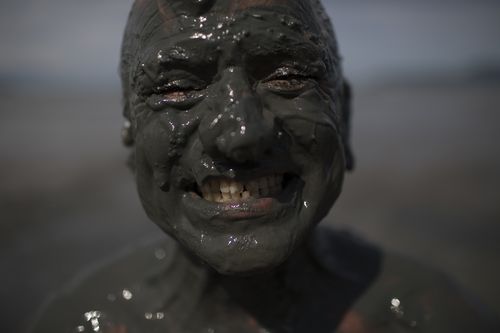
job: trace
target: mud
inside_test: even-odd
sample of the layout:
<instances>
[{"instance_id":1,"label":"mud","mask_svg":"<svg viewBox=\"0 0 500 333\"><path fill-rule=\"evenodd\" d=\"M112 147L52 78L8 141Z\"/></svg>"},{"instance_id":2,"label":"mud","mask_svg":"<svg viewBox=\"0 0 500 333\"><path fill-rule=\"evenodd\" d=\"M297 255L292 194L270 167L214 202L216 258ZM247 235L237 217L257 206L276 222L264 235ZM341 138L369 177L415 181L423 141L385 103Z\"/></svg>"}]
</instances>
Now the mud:
<instances>
[{"instance_id":1,"label":"mud","mask_svg":"<svg viewBox=\"0 0 500 333\"><path fill-rule=\"evenodd\" d=\"M148 2L138 1L137 5L144 16L139 51L135 53L124 46L124 68L130 69L131 77L125 78L125 114L129 120L135 172L141 201L149 217L181 244L165 268L143 259L142 252L135 252L139 259L127 257L111 270L95 271L53 303L39 324L38 331L57 325L80 332L87 330L109 332L177 331L188 332L324 332L397 331L417 329L432 332L483 329L481 316L441 275L407 260L390 255L349 235L321 229L310 231L326 214L340 193L344 171L350 163L346 154L347 93L335 53L321 52L317 37L308 38L306 31L319 32L313 28L320 18L308 21L316 12L291 2L256 1L257 7L227 5L222 18L211 3L162 5L151 11ZM238 179L267 170L277 170L291 177L281 196L228 205L204 203L195 190L209 177L222 176ZM230 28L221 34L209 32L223 28L230 14ZM201 14L194 27L182 20ZM165 250L158 249L153 252L157 260L164 260ZM252 62L269 64L271 69L251 67ZM122 270L134 272L122 279L115 276ZM283 14L282 20L274 21L268 15ZM107 287L113 290L103 299ZM89 293L93 285L101 288Z\"/></svg>"},{"instance_id":2,"label":"mud","mask_svg":"<svg viewBox=\"0 0 500 333\"><path fill-rule=\"evenodd\" d=\"M134 5L125 34L122 61L122 75L124 90L125 115L131 123L136 178L142 203L149 217L191 252L198 256L221 273L247 273L271 269L284 262L313 226L325 216L340 192L346 163L345 152L347 109L343 104L345 91L333 31L322 27L324 16L314 2L284 1L246 1L168 2L138 1ZM199 198L195 190L211 177L225 177L236 180L248 179L248 175L263 176L272 173L284 174L293 180L283 186L283 194L269 200L258 199L230 205L209 203Z\"/></svg>"}]
</instances>

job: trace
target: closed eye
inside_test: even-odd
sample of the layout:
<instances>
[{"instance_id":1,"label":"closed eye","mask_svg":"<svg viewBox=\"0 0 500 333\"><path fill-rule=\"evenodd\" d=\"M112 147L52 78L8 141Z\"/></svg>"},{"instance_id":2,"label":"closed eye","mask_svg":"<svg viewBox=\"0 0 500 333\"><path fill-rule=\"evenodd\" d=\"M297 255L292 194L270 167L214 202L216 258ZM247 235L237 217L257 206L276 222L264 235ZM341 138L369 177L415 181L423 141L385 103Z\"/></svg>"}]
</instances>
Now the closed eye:
<instances>
[{"instance_id":1,"label":"closed eye","mask_svg":"<svg viewBox=\"0 0 500 333\"><path fill-rule=\"evenodd\" d=\"M278 92L288 93L299 92L308 86L312 78L299 72L298 70L292 68L284 67L279 69L262 81L262 84L267 88L273 91Z\"/></svg>"},{"instance_id":2,"label":"closed eye","mask_svg":"<svg viewBox=\"0 0 500 333\"><path fill-rule=\"evenodd\" d=\"M159 110L166 106L170 106L182 109L187 109L195 105L203 97L206 86L203 82L199 81L183 80L174 80L176 81L171 81L161 86L156 87L152 95L148 98L148 102L154 110Z\"/></svg>"},{"instance_id":3,"label":"closed eye","mask_svg":"<svg viewBox=\"0 0 500 333\"><path fill-rule=\"evenodd\" d=\"M194 85L183 83L185 82L174 81L156 89L156 94L160 95L166 100L173 102L181 102L193 97L193 93L202 90L203 87L199 85Z\"/></svg>"}]
</instances>

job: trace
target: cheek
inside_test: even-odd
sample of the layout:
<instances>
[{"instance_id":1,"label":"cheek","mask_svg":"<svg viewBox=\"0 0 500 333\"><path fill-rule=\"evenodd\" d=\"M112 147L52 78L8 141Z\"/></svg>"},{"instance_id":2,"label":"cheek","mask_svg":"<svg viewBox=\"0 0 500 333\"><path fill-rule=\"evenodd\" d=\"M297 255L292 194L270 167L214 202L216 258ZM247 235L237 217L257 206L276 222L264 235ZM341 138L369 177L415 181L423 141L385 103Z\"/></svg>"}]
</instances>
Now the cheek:
<instances>
[{"instance_id":1,"label":"cheek","mask_svg":"<svg viewBox=\"0 0 500 333\"><path fill-rule=\"evenodd\" d=\"M337 130L330 125L306 119L296 118L288 118L283 121L283 128L292 139L293 145L291 148L293 152L299 152L312 158L314 161L323 160L333 161L333 156L338 147Z\"/></svg>"},{"instance_id":2,"label":"cheek","mask_svg":"<svg viewBox=\"0 0 500 333\"><path fill-rule=\"evenodd\" d=\"M341 156L339 141L335 129L330 126L301 119L290 119L285 125L294 142L290 150L291 156L297 164L301 166L305 177L308 179L308 188L313 190L313 194L304 192L304 199L310 203L322 201L316 197L316 194L321 193L326 194L322 191L329 191L333 181L338 178L337 172L341 167L338 157Z\"/></svg>"},{"instance_id":3,"label":"cheek","mask_svg":"<svg viewBox=\"0 0 500 333\"><path fill-rule=\"evenodd\" d=\"M172 169L181 156L185 154L185 148L189 138L198 126L198 120L187 113L180 113L173 111L162 111L164 112L152 113L150 112L148 117L139 122L136 140L136 153L138 162L142 164L144 171L149 171L152 175L155 184L164 191L169 191L172 181Z\"/></svg>"},{"instance_id":4,"label":"cheek","mask_svg":"<svg viewBox=\"0 0 500 333\"><path fill-rule=\"evenodd\" d=\"M275 96L270 98L266 104L280 122L282 128L288 135L291 139L291 152L297 155L303 155L309 159L307 163L320 161L328 165L333 162L335 153L339 148L339 140L333 101L315 90L311 90L293 99L286 99Z\"/></svg>"},{"instance_id":5,"label":"cheek","mask_svg":"<svg viewBox=\"0 0 500 333\"><path fill-rule=\"evenodd\" d=\"M175 176L179 159L185 150L185 144L192 129L188 126L184 126L182 121L177 114L164 113L150 113L149 117L138 118L135 142L136 170L136 177L137 187L142 204L149 218L154 221L164 230L170 233L174 232L175 226L175 221L179 220L180 211L176 209L180 197L175 190Z\"/></svg>"},{"instance_id":6,"label":"cheek","mask_svg":"<svg viewBox=\"0 0 500 333\"><path fill-rule=\"evenodd\" d=\"M180 154L178 135L177 125L178 121L171 115L150 112L141 112L141 116L137 120L137 133L135 141L137 172L138 179L149 176L154 178L154 184L164 190L168 190L170 184L168 176L174 161Z\"/></svg>"},{"instance_id":7,"label":"cheek","mask_svg":"<svg viewBox=\"0 0 500 333\"><path fill-rule=\"evenodd\" d=\"M169 130L162 126L157 122L152 121L145 124L139 128L136 140L136 156L138 179L147 176L153 176L155 184L159 187L166 190L169 186L168 174L170 173L171 166L176 154L176 152L172 145L173 131Z\"/></svg>"}]
</instances>

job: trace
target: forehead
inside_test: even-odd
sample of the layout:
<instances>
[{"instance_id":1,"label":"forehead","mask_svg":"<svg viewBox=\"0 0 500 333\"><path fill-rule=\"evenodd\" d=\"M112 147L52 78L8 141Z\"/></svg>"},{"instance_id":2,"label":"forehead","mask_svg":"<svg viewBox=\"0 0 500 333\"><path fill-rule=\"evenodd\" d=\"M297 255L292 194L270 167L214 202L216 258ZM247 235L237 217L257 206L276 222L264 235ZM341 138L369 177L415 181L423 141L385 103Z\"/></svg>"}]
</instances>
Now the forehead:
<instances>
[{"instance_id":1,"label":"forehead","mask_svg":"<svg viewBox=\"0 0 500 333\"><path fill-rule=\"evenodd\" d=\"M312 5L318 5L316 0L136 0L132 11L140 15L145 14L142 18L148 21L152 18L151 13L158 12L164 21L174 20L178 17L183 16L199 16L211 12L216 12L231 16L236 13L251 10L257 8L266 8L274 11L301 14L307 16L312 10Z\"/></svg>"},{"instance_id":2,"label":"forehead","mask_svg":"<svg viewBox=\"0 0 500 333\"><path fill-rule=\"evenodd\" d=\"M206 60L226 54L235 57L255 56L273 54L292 53L299 58L304 57L314 59L318 58L320 51L319 38L311 27L310 19L295 7L282 5L250 6L256 2L262 4L264 0L257 1L236 2L240 7L231 6L224 11L218 10L211 10L197 16L182 14L175 15L169 6L167 13L165 7L158 12L159 24L150 24L150 28L142 39L142 51L140 56L141 60L147 62L173 60L184 60L200 58Z\"/></svg>"}]
</instances>

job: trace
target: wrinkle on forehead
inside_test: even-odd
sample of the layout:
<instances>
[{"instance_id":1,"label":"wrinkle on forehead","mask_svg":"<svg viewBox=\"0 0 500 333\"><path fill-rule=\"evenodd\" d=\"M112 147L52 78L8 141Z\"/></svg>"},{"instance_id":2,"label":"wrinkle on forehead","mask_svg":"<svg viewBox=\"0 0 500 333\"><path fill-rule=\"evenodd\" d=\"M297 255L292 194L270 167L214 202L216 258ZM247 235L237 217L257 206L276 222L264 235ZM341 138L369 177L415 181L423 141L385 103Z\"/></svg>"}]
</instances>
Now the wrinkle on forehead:
<instances>
[{"instance_id":1,"label":"wrinkle on forehead","mask_svg":"<svg viewBox=\"0 0 500 333\"><path fill-rule=\"evenodd\" d=\"M287 6L299 6L300 8L302 2L307 2L309 1L287 0L135 0L136 8L140 9L144 9L149 5L154 2L156 9L160 12L162 17L165 21L169 21L181 15L185 15L194 16L201 15L213 9L215 11L227 14L233 14L237 12L256 7Z\"/></svg>"},{"instance_id":2,"label":"wrinkle on forehead","mask_svg":"<svg viewBox=\"0 0 500 333\"><path fill-rule=\"evenodd\" d=\"M169 1L161 0L136 0L134 11L140 12L138 22L142 22L143 30L147 30L147 29L152 21L156 21L156 18L159 17L161 23L164 27L168 29L172 29L175 23L174 19L175 20L178 16L173 9L169 3Z\"/></svg>"},{"instance_id":3,"label":"wrinkle on forehead","mask_svg":"<svg viewBox=\"0 0 500 333\"><path fill-rule=\"evenodd\" d=\"M201 15L205 12L209 11L212 7L216 0L155 0L157 7L165 21L169 21L178 17L182 15L193 16L197 16Z\"/></svg>"},{"instance_id":4,"label":"wrinkle on forehead","mask_svg":"<svg viewBox=\"0 0 500 333\"><path fill-rule=\"evenodd\" d=\"M310 16L314 11L311 4L318 0L277 0L135 0L133 11L136 17L136 22L143 26L143 31L147 31L151 22L155 21L156 24L160 24L167 30L173 30L178 21L177 19L182 16L200 16L209 12L232 16L239 12L244 12L249 9L256 8L264 9L267 7L285 9L285 12L298 14L298 17Z\"/></svg>"},{"instance_id":5,"label":"wrinkle on forehead","mask_svg":"<svg viewBox=\"0 0 500 333\"><path fill-rule=\"evenodd\" d=\"M239 11L245 10L254 7L263 7L289 4L291 0L236 0L232 1L229 1L229 6L228 10L231 14L236 12Z\"/></svg>"},{"instance_id":6,"label":"wrinkle on forehead","mask_svg":"<svg viewBox=\"0 0 500 333\"><path fill-rule=\"evenodd\" d=\"M189 11L182 10L183 7L190 8L186 3L191 3L195 6L195 1L191 0L135 0L131 15L136 16L135 23L142 26L141 33L150 29L150 24L153 20L157 24L161 24L167 30L173 29L179 16L189 14L194 15L196 11L195 9L191 14Z\"/></svg>"},{"instance_id":7,"label":"wrinkle on forehead","mask_svg":"<svg viewBox=\"0 0 500 333\"><path fill-rule=\"evenodd\" d=\"M165 21L166 22L170 21L172 19L176 16L175 14L166 1L160 0L156 0L156 3L158 10Z\"/></svg>"}]
</instances>

